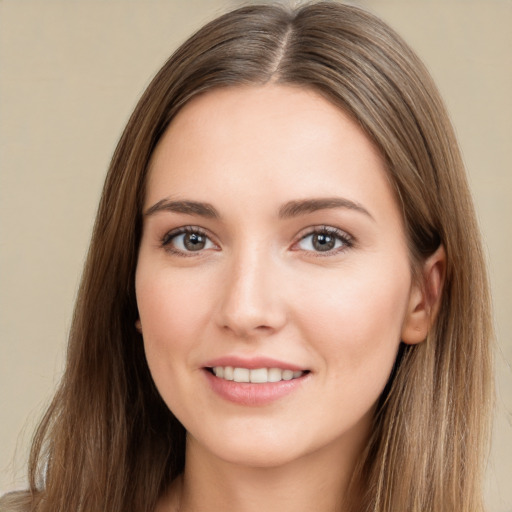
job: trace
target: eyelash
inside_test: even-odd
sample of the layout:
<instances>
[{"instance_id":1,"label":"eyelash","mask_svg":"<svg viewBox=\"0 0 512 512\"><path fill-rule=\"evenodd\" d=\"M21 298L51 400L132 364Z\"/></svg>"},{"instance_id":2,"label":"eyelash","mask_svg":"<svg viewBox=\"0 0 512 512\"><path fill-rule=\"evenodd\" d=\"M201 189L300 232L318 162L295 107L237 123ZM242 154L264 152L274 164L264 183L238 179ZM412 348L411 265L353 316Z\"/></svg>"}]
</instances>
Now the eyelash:
<instances>
[{"instance_id":1,"label":"eyelash","mask_svg":"<svg viewBox=\"0 0 512 512\"><path fill-rule=\"evenodd\" d=\"M309 228L301 233L297 242L292 245L292 250L298 251L302 250L307 253L311 253L318 257L331 256L347 250L354 246L354 238L340 229L325 225L323 226L317 226ZM211 244L215 245L206 231L198 226L186 226L166 233L161 240L161 246L167 251L173 254L184 257L194 256L194 252L201 253L206 249L202 248L197 251L189 251L176 248L172 244L179 236L189 234L203 236ZM341 242L341 246L331 248L325 251L305 250L298 246L309 237L319 236L317 235L324 235L328 237L332 237L336 243Z\"/></svg>"},{"instance_id":2,"label":"eyelash","mask_svg":"<svg viewBox=\"0 0 512 512\"><path fill-rule=\"evenodd\" d=\"M185 251L172 246L172 242L177 239L180 235L195 234L204 237L208 241L213 244L210 237L207 232L203 229L197 226L186 226L177 229L166 233L161 240L161 246L167 251L173 254L180 256L187 257L194 256L195 251ZM202 252L202 249L197 251L197 253Z\"/></svg>"},{"instance_id":3,"label":"eyelash","mask_svg":"<svg viewBox=\"0 0 512 512\"><path fill-rule=\"evenodd\" d=\"M337 241L341 242L341 246L323 251L306 250L305 252L313 253L317 257L322 257L331 256L347 250L354 246L354 238L347 233L337 228L331 226L322 226L318 226L310 228L302 233L298 241L292 247L297 247L300 243L305 241L308 237L312 237L322 235L333 238L336 245ZM301 250L300 248L293 250Z\"/></svg>"}]
</instances>

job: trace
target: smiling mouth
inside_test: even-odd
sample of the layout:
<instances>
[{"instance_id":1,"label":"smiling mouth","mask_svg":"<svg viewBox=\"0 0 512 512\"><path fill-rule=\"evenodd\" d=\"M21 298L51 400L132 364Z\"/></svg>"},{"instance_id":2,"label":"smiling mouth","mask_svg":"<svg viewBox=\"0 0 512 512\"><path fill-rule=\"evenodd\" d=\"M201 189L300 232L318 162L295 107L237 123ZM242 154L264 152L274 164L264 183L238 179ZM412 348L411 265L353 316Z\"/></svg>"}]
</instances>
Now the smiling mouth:
<instances>
[{"instance_id":1,"label":"smiling mouth","mask_svg":"<svg viewBox=\"0 0 512 512\"><path fill-rule=\"evenodd\" d=\"M289 369L271 368L264 368L250 369L241 367L223 366L217 366L206 369L218 378L228 381L233 381L239 383L272 383L297 379L310 372L308 371L294 371Z\"/></svg>"}]
</instances>

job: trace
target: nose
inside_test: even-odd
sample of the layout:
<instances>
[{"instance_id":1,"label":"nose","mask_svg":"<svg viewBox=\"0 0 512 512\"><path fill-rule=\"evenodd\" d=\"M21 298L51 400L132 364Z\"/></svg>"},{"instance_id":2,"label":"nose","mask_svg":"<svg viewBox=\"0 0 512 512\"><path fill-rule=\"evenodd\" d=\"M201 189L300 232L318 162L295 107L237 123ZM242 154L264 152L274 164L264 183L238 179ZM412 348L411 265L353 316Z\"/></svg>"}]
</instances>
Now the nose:
<instances>
[{"instance_id":1,"label":"nose","mask_svg":"<svg viewBox=\"0 0 512 512\"><path fill-rule=\"evenodd\" d=\"M247 338L267 336L280 330L286 322L286 310L282 284L281 280L282 276L278 264L260 250L247 250L244 254L233 258L230 262L225 274L226 278L222 286L221 297L218 306L217 321L222 330L228 331L240 338Z\"/></svg>"}]
</instances>

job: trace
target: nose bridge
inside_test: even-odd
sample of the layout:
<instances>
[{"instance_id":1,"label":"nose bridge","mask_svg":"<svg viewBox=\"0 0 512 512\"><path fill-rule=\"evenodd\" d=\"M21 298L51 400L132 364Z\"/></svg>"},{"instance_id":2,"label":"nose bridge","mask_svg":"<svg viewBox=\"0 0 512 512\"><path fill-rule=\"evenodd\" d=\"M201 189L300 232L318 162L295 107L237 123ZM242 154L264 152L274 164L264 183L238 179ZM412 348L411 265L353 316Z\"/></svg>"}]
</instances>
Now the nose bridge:
<instances>
[{"instance_id":1,"label":"nose bridge","mask_svg":"<svg viewBox=\"0 0 512 512\"><path fill-rule=\"evenodd\" d=\"M282 302L279 297L278 282L278 267L276 259L269 248L255 244L248 244L241 247L233 252L226 275L220 307L220 321L223 328L228 329L240 336L250 336L257 333L272 332L280 328L284 321L284 310Z\"/></svg>"}]
</instances>

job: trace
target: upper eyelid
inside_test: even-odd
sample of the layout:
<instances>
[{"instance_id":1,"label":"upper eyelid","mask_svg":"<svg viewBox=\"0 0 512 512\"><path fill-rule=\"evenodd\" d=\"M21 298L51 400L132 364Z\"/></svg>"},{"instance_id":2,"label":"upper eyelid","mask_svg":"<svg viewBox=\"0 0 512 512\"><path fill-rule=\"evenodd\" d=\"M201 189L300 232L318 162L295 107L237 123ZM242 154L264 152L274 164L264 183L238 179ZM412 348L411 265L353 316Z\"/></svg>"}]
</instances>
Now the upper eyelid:
<instances>
[{"instance_id":1,"label":"upper eyelid","mask_svg":"<svg viewBox=\"0 0 512 512\"><path fill-rule=\"evenodd\" d=\"M181 235L189 233L197 233L202 235L209 239L216 247L220 245L214 236L207 230L198 226L192 225L186 225L166 231L163 236L159 237L159 243L162 248L166 248L170 244L173 239Z\"/></svg>"},{"instance_id":2,"label":"upper eyelid","mask_svg":"<svg viewBox=\"0 0 512 512\"><path fill-rule=\"evenodd\" d=\"M209 231L201 227L193 225L187 225L179 227L166 231L162 237L161 236L162 240L169 236L172 237L177 236L184 233L198 233L207 236L208 238L212 238Z\"/></svg>"},{"instance_id":3,"label":"upper eyelid","mask_svg":"<svg viewBox=\"0 0 512 512\"><path fill-rule=\"evenodd\" d=\"M299 231L299 232L296 236L297 241L298 241L308 236L313 234L326 232L327 233L340 236L340 238L345 238L353 241L355 237L345 230L333 226L327 225L313 225L315 226L310 226Z\"/></svg>"},{"instance_id":4,"label":"upper eyelid","mask_svg":"<svg viewBox=\"0 0 512 512\"><path fill-rule=\"evenodd\" d=\"M295 240L291 246L292 250L302 241L308 237L317 234L326 233L334 236L343 241L345 247L323 252L311 251L304 251L315 255L325 257L345 251L346 249L353 248L355 244L355 238L345 230L328 225L314 225L316 226L311 226L300 231Z\"/></svg>"},{"instance_id":5,"label":"upper eyelid","mask_svg":"<svg viewBox=\"0 0 512 512\"><path fill-rule=\"evenodd\" d=\"M196 233L201 235L208 239L211 243L214 246L218 249L219 245L209 233L206 229L197 226L186 225L166 231L164 235L158 238L159 246L162 249L167 253L174 254L175 256L186 257L193 257L197 258L205 255L205 251L213 249L211 248L204 248L197 251L187 251L174 246L173 241L178 237L190 233Z\"/></svg>"}]
</instances>

